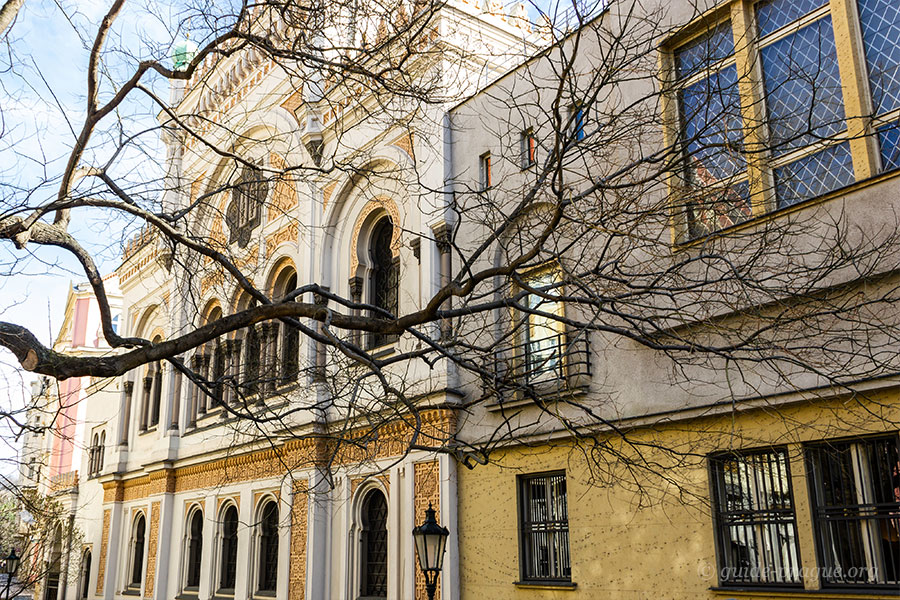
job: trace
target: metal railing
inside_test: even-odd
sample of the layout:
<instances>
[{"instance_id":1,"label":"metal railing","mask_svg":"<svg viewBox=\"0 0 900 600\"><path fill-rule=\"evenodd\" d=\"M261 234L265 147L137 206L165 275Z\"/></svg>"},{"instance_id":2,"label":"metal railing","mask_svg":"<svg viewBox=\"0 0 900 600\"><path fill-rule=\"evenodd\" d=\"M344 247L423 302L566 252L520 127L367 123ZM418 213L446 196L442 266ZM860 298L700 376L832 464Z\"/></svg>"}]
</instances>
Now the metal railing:
<instances>
[{"instance_id":1,"label":"metal railing","mask_svg":"<svg viewBox=\"0 0 900 600\"><path fill-rule=\"evenodd\" d=\"M573 334L563 333L531 339L526 339L517 344L499 349L494 355L494 361L491 371L494 376L492 384L499 389L526 386L532 388L554 387L561 390L585 386L590 375L591 367L589 342L586 334L582 332Z\"/></svg>"}]
</instances>

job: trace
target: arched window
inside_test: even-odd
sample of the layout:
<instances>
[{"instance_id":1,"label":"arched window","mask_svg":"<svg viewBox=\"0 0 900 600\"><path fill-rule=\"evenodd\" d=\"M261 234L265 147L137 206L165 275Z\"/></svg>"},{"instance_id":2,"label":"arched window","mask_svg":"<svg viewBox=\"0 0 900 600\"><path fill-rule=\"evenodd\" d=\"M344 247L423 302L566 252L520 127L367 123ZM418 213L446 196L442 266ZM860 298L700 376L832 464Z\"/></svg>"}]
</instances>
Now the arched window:
<instances>
[{"instance_id":1,"label":"arched window","mask_svg":"<svg viewBox=\"0 0 900 600\"><path fill-rule=\"evenodd\" d=\"M104 466L105 442L106 436L104 430L101 434L97 451L97 465L96 469L98 473L101 472Z\"/></svg>"},{"instance_id":2,"label":"arched window","mask_svg":"<svg viewBox=\"0 0 900 600\"><path fill-rule=\"evenodd\" d=\"M199 588L202 552L202 543L203 515L201 510L197 509L191 515L188 525L187 556L185 588L193 590Z\"/></svg>"},{"instance_id":3,"label":"arched window","mask_svg":"<svg viewBox=\"0 0 900 600\"><path fill-rule=\"evenodd\" d=\"M397 315L399 307L399 262L394 259L391 244L393 233L393 226L390 219L386 216L378 221L372 231L369 247L369 256L371 263L371 270L369 278L369 297L368 302L388 312L392 315ZM373 333L369 337L369 348L373 348L394 342L397 336Z\"/></svg>"},{"instance_id":4,"label":"arched window","mask_svg":"<svg viewBox=\"0 0 900 600\"><path fill-rule=\"evenodd\" d=\"M278 566L278 545L279 541L278 530L279 513L277 503L270 499L263 505L259 526L259 554L258 591L265 592L274 592L277 586Z\"/></svg>"},{"instance_id":5,"label":"arched window","mask_svg":"<svg viewBox=\"0 0 900 600\"><path fill-rule=\"evenodd\" d=\"M146 521L144 515L140 514L136 519L133 526L131 549L132 558L131 563L131 576L128 588L140 588L142 583L144 554L146 530Z\"/></svg>"},{"instance_id":6,"label":"arched window","mask_svg":"<svg viewBox=\"0 0 900 600\"><path fill-rule=\"evenodd\" d=\"M196 349L190 361L190 367L198 377L209 383L208 388L216 398L221 399L222 395L221 377L224 371L224 351L221 342L218 338L208 342L201 347ZM189 426L196 426L197 419L203 416L213 408L210 404L208 395L196 385L190 384L189 396L190 416ZM201 320L201 325L206 325L220 319L222 315L221 307L214 306L206 310L206 316Z\"/></svg>"},{"instance_id":7,"label":"arched window","mask_svg":"<svg viewBox=\"0 0 900 600\"><path fill-rule=\"evenodd\" d=\"M366 494L362 506L361 554L360 571L360 595L369 598L385 598L387 594L387 502L384 494L379 489L373 489Z\"/></svg>"},{"instance_id":8,"label":"arched window","mask_svg":"<svg viewBox=\"0 0 900 600\"><path fill-rule=\"evenodd\" d=\"M84 599L88 598L90 585L91 567L91 554L90 550L85 550L82 560L81 589L80 597Z\"/></svg>"},{"instance_id":9,"label":"arched window","mask_svg":"<svg viewBox=\"0 0 900 600\"><path fill-rule=\"evenodd\" d=\"M230 504L223 513L221 525L221 542L219 586L220 590L233 590L235 586L237 566L238 532L238 512L236 506Z\"/></svg>"},{"instance_id":10,"label":"arched window","mask_svg":"<svg viewBox=\"0 0 900 600\"><path fill-rule=\"evenodd\" d=\"M89 450L88 457L89 458L88 473L90 477L94 476L98 471L97 464L97 451L99 444L99 436L95 433L92 439L92 444Z\"/></svg>"},{"instance_id":11,"label":"arched window","mask_svg":"<svg viewBox=\"0 0 900 600\"><path fill-rule=\"evenodd\" d=\"M162 366L160 362L156 361L148 365L143 381L143 387L141 421L140 425L141 431L145 431L149 428L159 425L162 393ZM152 340L153 345L162 342L161 338L158 336Z\"/></svg>"},{"instance_id":12,"label":"arched window","mask_svg":"<svg viewBox=\"0 0 900 600\"><path fill-rule=\"evenodd\" d=\"M296 380L299 369L299 329L279 321L277 338L278 354L278 374L280 383L287 384ZM291 267L283 270L276 281L274 297L280 299L297 288L297 274Z\"/></svg>"},{"instance_id":13,"label":"arched window","mask_svg":"<svg viewBox=\"0 0 900 600\"><path fill-rule=\"evenodd\" d=\"M260 330L262 325L252 325L234 333L235 335L232 343L231 362L227 372L239 383L238 389L242 395L251 395L257 393L260 388L262 348ZM253 299L244 293L237 303L235 311L239 312L253 307L258 303ZM228 399L234 401L241 398L230 398Z\"/></svg>"}]
</instances>

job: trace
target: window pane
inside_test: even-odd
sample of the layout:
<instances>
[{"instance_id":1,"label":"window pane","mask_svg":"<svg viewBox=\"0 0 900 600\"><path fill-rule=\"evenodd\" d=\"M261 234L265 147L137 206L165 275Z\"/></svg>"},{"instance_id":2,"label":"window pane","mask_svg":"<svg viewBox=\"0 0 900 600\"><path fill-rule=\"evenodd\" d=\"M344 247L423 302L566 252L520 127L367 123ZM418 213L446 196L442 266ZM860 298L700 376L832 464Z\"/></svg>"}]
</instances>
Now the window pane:
<instances>
[{"instance_id":1,"label":"window pane","mask_svg":"<svg viewBox=\"0 0 900 600\"><path fill-rule=\"evenodd\" d=\"M848 143L842 143L805 157L774 170L778 209L821 195L850 184L854 181L852 159Z\"/></svg>"},{"instance_id":2,"label":"window pane","mask_svg":"<svg viewBox=\"0 0 900 600\"><path fill-rule=\"evenodd\" d=\"M882 169L886 171L900 168L900 122L894 122L879 128L878 132L881 151L882 163Z\"/></svg>"},{"instance_id":3,"label":"window pane","mask_svg":"<svg viewBox=\"0 0 900 600\"><path fill-rule=\"evenodd\" d=\"M730 22L726 21L713 28L709 33L678 49L675 54L676 76L680 79L691 75L733 54L734 50L734 44L731 26Z\"/></svg>"},{"instance_id":4,"label":"window pane","mask_svg":"<svg viewBox=\"0 0 900 600\"><path fill-rule=\"evenodd\" d=\"M756 9L759 33L761 37L770 34L818 8L828 3L828 0L765 0L756 4Z\"/></svg>"},{"instance_id":5,"label":"window pane","mask_svg":"<svg viewBox=\"0 0 900 600\"><path fill-rule=\"evenodd\" d=\"M859 13L873 102L876 114L881 114L900 107L900 31L900 4L895 0L858 0Z\"/></svg>"},{"instance_id":6,"label":"window pane","mask_svg":"<svg viewBox=\"0 0 900 600\"><path fill-rule=\"evenodd\" d=\"M683 89L680 94L680 106L687 156L690 183L703 185L737 174L746 167L742 151L742 125L736 67L732 65L722 69L706 78Z\"/></svg>"},{"instance_id":7,"label":"window pane","mask_svg":"<svg viewBox=\"0 0 900 600\"><path fill-rule=\"evenodd\" d=\"M776 156L834 135L844 129L844 111L835 45L830 15L817 21L782 39L763 48L760 52L763 72L772 149Z\"/></svg>"}]
</instances>

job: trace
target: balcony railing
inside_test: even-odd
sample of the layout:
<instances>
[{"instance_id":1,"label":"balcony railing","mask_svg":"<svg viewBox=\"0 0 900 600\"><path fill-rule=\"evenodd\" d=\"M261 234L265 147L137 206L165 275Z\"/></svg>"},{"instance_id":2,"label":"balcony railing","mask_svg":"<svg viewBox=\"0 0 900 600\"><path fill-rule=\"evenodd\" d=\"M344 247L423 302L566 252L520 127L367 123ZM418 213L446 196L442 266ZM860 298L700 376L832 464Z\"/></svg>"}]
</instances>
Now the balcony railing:
<instances>
[{"instance_id":1,"label":"balcony railing","mask_svg":"<svg viewBox=\"0 0 900 600\"><path fill-rule=\"evenodd\" d=\"M500 349L495 353L491 380L484 383L490 386L506 401L512 396L527 396L529 392L543 396L583 390L589 385L591 371L590 348L587 334L583 332L563 333L535 339L528 339L517 344Z\"/></svg>"}]
</instances>

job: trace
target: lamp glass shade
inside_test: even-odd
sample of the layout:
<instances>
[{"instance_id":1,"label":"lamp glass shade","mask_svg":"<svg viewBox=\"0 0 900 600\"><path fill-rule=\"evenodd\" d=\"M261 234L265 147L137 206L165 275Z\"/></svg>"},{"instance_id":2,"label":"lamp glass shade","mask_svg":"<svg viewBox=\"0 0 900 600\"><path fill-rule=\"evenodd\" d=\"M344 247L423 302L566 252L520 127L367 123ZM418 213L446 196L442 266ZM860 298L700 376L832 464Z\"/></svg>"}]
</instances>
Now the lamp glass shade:
<instances>
[{"instance_id":1,"label":"lamp glass shade","mask_svg":"<svg viewBox=\"0 0 900 600\"><path fill-rule=\"evenodd\" d=\"M16 573L18 569L20 561L20 557L16 555L15 549L12 549L9 556L5 560L5 570L8 575L12 575Z\"/></svg>"},{"instance_id":2,"label":"lamp glass shade","mask_svg":"<svg viewBox=\"0 0 900 600\"><path fill-rule=\"evenodd\" d=\"M435 511L430 506L426 513L425 523L413 529L413 534L417 552L419 564L423 572L435 572L441 570L445 548L449 532L446 528L439 525L435 519Z\"/></svg>"}]
</instances>

